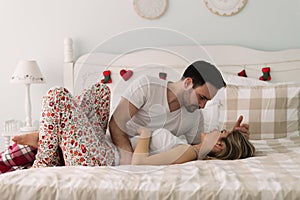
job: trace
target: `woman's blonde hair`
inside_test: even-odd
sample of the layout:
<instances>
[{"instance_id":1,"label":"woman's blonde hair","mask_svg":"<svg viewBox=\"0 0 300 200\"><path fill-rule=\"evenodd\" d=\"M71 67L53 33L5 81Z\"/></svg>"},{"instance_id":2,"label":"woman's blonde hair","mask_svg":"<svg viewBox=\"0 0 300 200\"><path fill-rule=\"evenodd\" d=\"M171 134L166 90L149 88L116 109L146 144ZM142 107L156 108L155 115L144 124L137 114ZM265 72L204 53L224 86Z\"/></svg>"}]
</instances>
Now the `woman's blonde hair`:
<instances>
[{"instance_id":1,"label":"woman's blonde hair","mask_svg":"<svg viewBox=\"0 0 300 200\"><path fill-rule=\"evenodd\" d=\"M222 142L224 142L225 148L221 152L217 153L214 157L218 159L226 160L230 160L241 159L251 157L253 156L255 152L255 148L251 142L241 133L238 131L232 131L227 137L222 139Z\"/></svg>"}]
</instances>

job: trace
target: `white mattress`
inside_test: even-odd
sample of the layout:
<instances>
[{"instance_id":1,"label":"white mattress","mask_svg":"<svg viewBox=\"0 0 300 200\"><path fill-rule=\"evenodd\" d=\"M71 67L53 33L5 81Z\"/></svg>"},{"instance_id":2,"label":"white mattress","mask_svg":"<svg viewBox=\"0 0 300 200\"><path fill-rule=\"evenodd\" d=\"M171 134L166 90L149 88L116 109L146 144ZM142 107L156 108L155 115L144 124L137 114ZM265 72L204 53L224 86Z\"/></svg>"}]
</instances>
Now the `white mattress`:
<instances>
[{"instance_id":1,"label":"white mattress","mask_svg":"<svg viewBox=\"0 0 300 200\"><path fill-rule=\"evenodd\" d=\"M215 160L207 160L195 161L179 165L161 166L128 166L106 167L58 167L34 169L22 170L0 175L0 199L90 199L198 199L268 199L299 199L300 195L300 136L290 138L252 141L257 148L257 156L248 159L231 161Z\"/></svg>"}]
</instances>

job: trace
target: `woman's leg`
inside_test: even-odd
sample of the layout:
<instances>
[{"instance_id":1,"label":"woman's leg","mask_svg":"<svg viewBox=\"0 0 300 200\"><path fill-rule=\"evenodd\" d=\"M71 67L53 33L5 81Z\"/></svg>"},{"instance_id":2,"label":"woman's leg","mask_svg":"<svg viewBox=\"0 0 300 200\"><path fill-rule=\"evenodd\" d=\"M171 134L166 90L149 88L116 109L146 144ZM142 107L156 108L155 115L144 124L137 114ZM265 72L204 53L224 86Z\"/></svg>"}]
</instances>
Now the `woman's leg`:
<instances>
[{"instance_id":1,"label":"woman's leg","mask_svg":"<svg viewBox=\"0 0 300 200\"><path fill-rule=\"evenodd\" d=\"M108 121L110 112L110 90L107 86L103 84L97 83L90 88L84 91L80 96L76 97L77 100L83 112L87 117L89 121L90 121L96 132L101 132L101 130L106 130L107 128ZM102 138L105 135L101 135Z\"/></svg>"},{"instance_id":2,"label":"woman's leg","mask_svg":"<svg viewBox=\"0 0 300 200\"><path fill-rule=\"evenodd\" d=\"M58 166L62 164L62 159L59 155L59 151L58 150L60 139L58 136L61 126L63 126L62 116L64 116L64 112L66 112L69 104L65 103L70 101L70 96L68 91L63 88L57 88L55 89L50 89L47 94L47 95L43 97L43 102L39 130L39 142L38 151L36 156L36 160L34 162L33 167L52 166ZM70 114L69 112L65 114Z\"/></svg>"},{"instance_id":3,"label":"woman's leg","mask_svg":"<svg viewBox=\"0 0 300 200\"><path fill-rule=\"evenodd\" d=\"M84 91L81 95L76 97L77 101L85 115L88 117L89 121L92 121L96 132L101 132L96 130L100 128L106 131L108 122L110 109L110 92L109 88L98 83L90 89ZM33 132L31 133L17 135L12 137L12 141L18 144L23 145L28 145L32 147L37 148L39 139L39 132Z\"/></svg>"},{"instance_id":4,"label":"woman's leg","mask_svg":"<svg viewBox=\"0 0 300 200\"><path fill-rule=\"evenodd\" d=\"M40 126L40 136L38 153L34 165L35 167L42 166L55 166L60 164L61 162L58 151L58 146L61 147L64 159L66 165L87 165L91 166L100 165L111 165L114 160L114 149L111 144L106 141L104 136L105 131L99 128L99 132L94 130L95 125L92 125L89 119L92 115L87 116L85 111L74 100L68 91L62 88L59 88L49 91L47 96L44 97L42 114ZM104 98L103 94L107 93L106 87L102 85L98 85L99 90L97 89L89 94L94 95ZM95 100L92 105L99 104ZM92 108L90 112L94 112Z\"/></svg>"},{"instance_id":5,"label":"woman's leg","mask_svg":"<svg viewBox=\"0 0 300 200\"><path fill-rule=\"evenodd\" d=\"M98 159L101 165L112 165L115 158L114 157L116 149L114 145L109 141L107 140L106 136L106 132L110 111L110 90L108 86L100 83L97 83L90 88L86 90L79 96L76 99L82 111L87 118L89 123L93 130L93 135L88 136L89 144L88 146L90 150L91 157Z\"/></svg>"}]
</instances>

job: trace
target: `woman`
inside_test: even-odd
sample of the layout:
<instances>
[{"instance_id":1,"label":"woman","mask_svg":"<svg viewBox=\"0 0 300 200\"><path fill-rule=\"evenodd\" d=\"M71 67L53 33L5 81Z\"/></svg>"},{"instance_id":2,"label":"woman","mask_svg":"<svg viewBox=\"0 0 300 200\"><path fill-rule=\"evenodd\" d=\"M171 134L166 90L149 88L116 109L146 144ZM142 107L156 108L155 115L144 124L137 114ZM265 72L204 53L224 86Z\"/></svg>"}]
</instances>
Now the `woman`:
<instances>
[{"instance_id":1,"label":"woman","mask_svg":"<svg viewBox=\"0 0 300 200\"><path fill-rule=\"evenodd\" d=\"M193 145L188 144L185 139L178 139L172 134L166 130L162 129L155 131L151 134L149 130L145 128L140 128L138 132L140 136L135 148L132 160L132 164L137 165L157 165L178 164L200 159L216 158L217 159L228 160L241 159L253 156L255 152L255 148L245 136L238 131L224 132L221 134L215 130L209 134L201 133L201 141L199 144ZM161 143L162 140L165 144L165 149L161 150L157 149L155 150L161 151L154 154L155 149L155 143ZM168 149L168 145L173 147ZM160 144L156 146L162 146Z\"/></svg>"},{"instance_id":2,"label":"woman","mask_svg":"<svg viewBox=\"0 0 300 200\"><path fill-rule=\"evenodd\" d=\"M110 90L106 85L97 83L80 96L75 98L64 88L60 88L50 89L45 97L43 97L43 104L40 123L39 136L39 141L30 138L26 141L20 142L20 140L15 138L19 143L28 144L34 147L38 145L38 151L32 167L59 166L63 165L70 166L74 166L78 165L87 166L118 165L119 158L119 154L116 147L106 137L105 132L107 125L109 115L110 97ZM176 142L169 145L169 149L160 149L163 145L158 145L159 148L154 149L155 157L164 157L179 158L168 162L153 161L153 163L145 162L148 164L172 164L190 161L195 159L196 152L200 149L201 158L205 156L209 151L212 156L215 152L214 149L210 152L210 148L218 142L219 135L212 140L205 139L212 144L207 142L193 146L183 142ZM134 164L142 164L135 159L140 157L141 153L150 152L147 145L143 147L143 142L149 145L150 139L149 131L145 129L139 129L141 135L132 162ZM158 129L158 135L160 139L162 135L169 135ZM174 140L167 140L168 142L181 139L174 136L170 133ZM153 133L152 138L152 144L155 145L155 138ZM27 167L32 160L27 160ZM168 153L175 154L173 157L168 155ZM225 140L224 145L230 146ZM132 143L134 147L134 137ZM19 167L23 163L18 163ZM208 134L212 136L216 134ZM147 138L144 137L146 133Z\"/></svg>"}]
</instances>

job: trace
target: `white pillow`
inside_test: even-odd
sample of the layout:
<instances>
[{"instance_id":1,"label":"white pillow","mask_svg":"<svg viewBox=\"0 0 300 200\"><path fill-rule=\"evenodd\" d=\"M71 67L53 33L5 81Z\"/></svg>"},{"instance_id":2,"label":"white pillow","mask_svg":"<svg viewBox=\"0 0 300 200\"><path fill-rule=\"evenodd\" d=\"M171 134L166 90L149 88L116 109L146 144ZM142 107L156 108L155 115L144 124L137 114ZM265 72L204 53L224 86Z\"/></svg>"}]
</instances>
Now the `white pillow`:
<instances>
[{"instance_id":1,"label":"white pillow","mask_svg":"<svg viewBox=\"0 0 300 200\"><path fill-rule=\"evenodd\" d=\"M203 116L204 122L204 132L208 133L215 129L216 129L220 130L219 123L219 109L221 98L223 98L224 94L224 88L223 88L219 90L216 95L212 100L208 101L204 109L202 109Z\"/></svg>"},{"instance_id":2,"label":"white pillow","mask_svg":"<svg viewBox=\"0 0 300 200\"><path fill-rule=\"evenodd\" d=\"M259 80L257 77L257 79L246 77L244 77L232 74L224 73L223 72L223 77L226 83L226 84L231 85L239 85L252 86L265 85L272 84L266 81Z\"/></svg>"}]
</instances>

